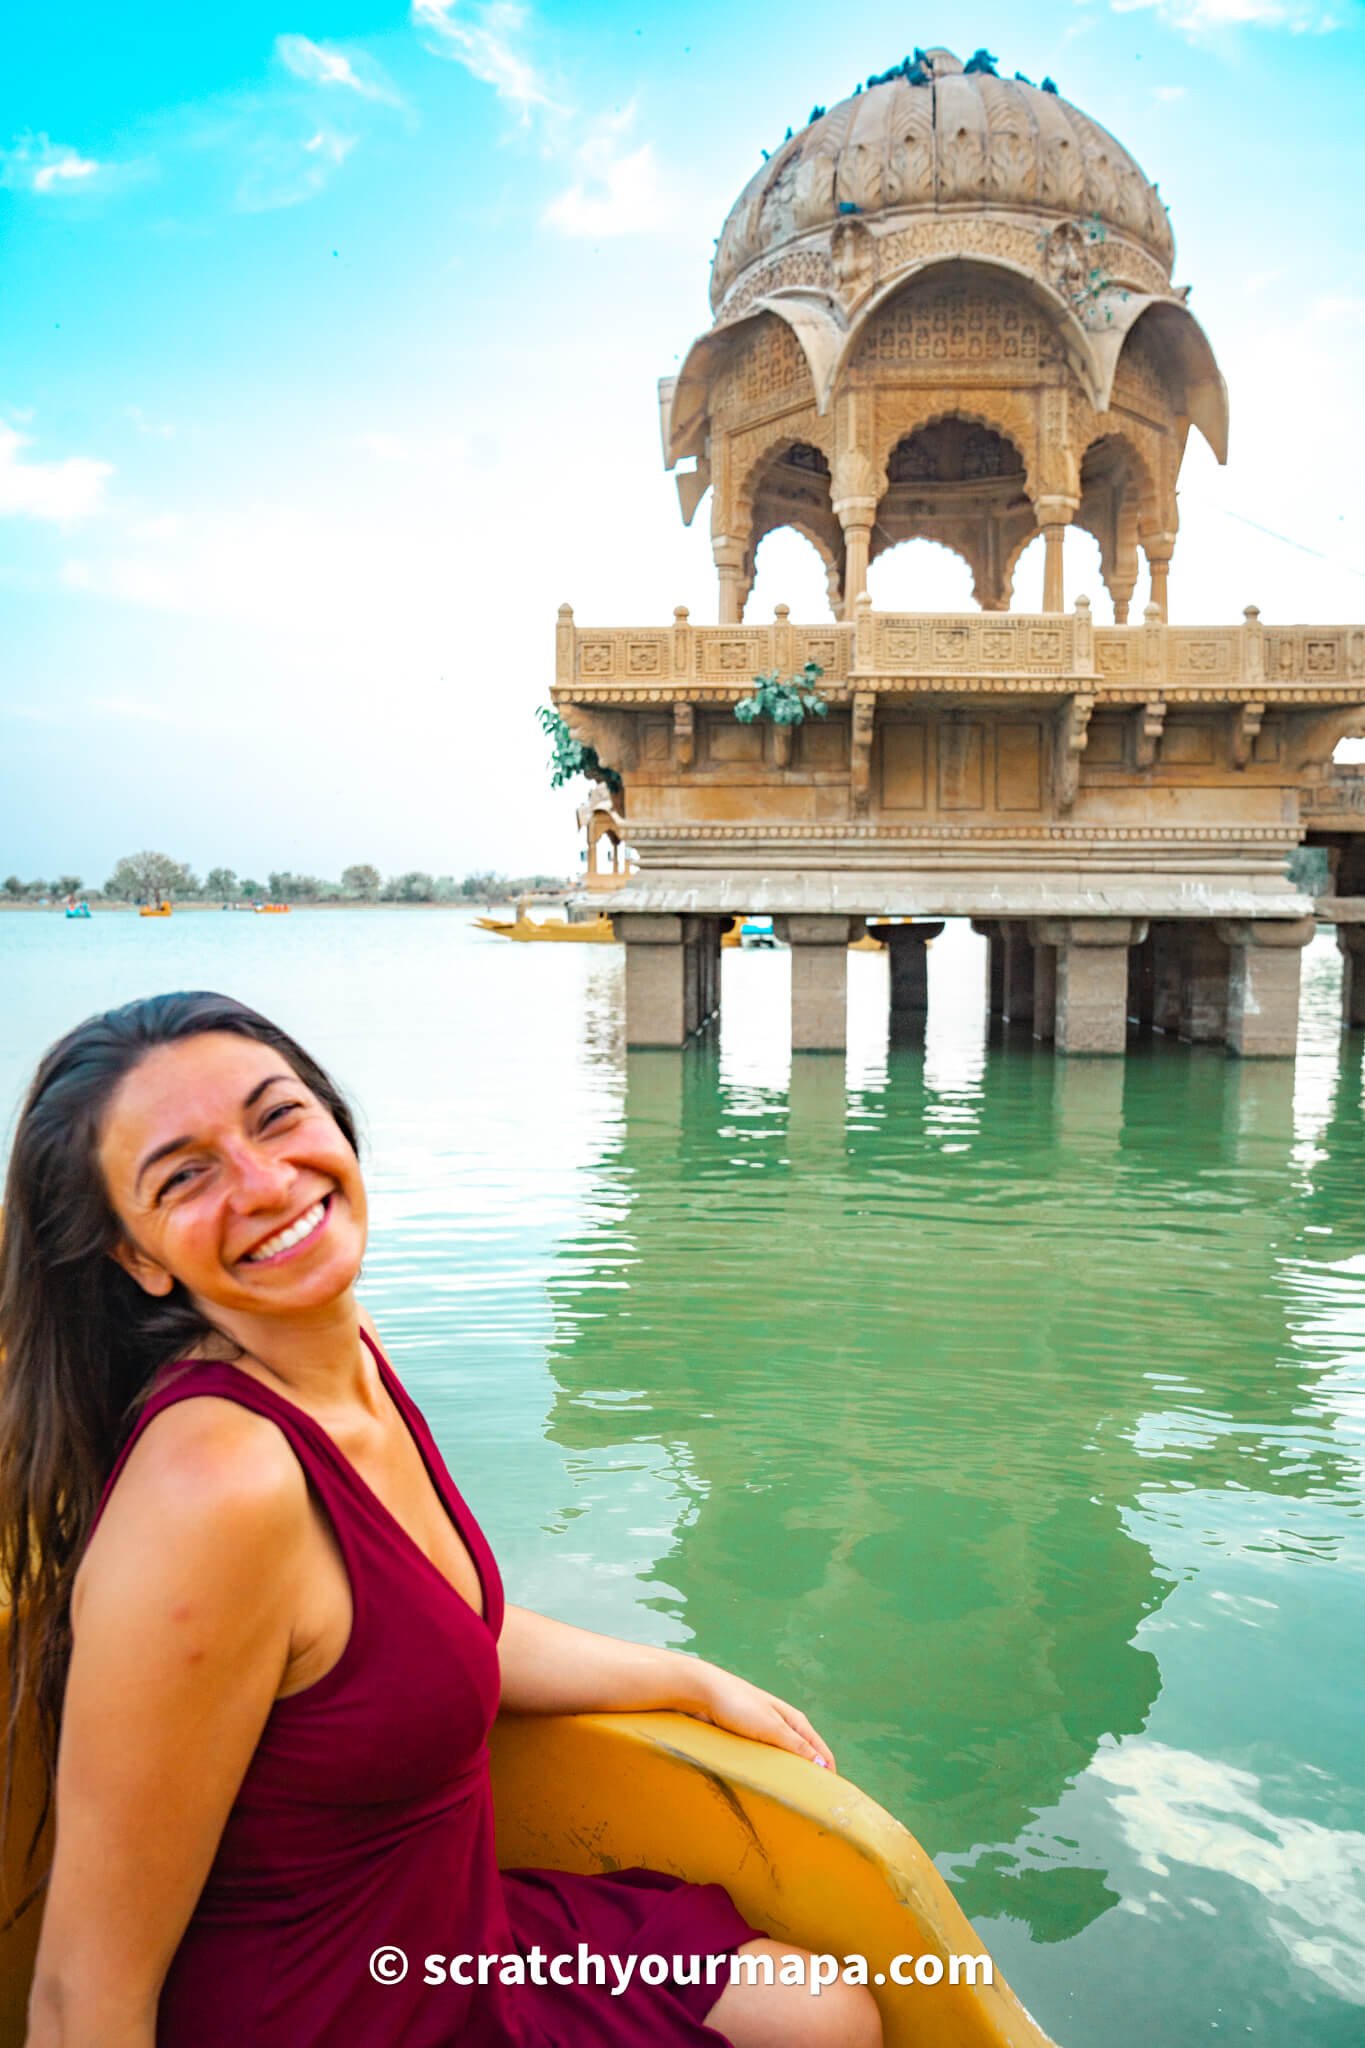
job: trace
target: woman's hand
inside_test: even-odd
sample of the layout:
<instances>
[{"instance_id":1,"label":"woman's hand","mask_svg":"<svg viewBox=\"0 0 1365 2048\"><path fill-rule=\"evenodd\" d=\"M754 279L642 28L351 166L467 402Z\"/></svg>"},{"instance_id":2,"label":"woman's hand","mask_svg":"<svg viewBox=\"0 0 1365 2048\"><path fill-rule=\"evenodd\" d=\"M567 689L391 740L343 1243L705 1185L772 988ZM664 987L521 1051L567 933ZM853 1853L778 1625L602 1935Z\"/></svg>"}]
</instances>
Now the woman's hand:
<instances>
[{"instance_id":1,"label":"woman's hand","mask_svg":"<svg viewBox=\"0 0 1365 2048\"><path fill-rule=\"evenodd\" d=\"M712 1664L697 1664L697 1692L679 1705L694 1717L740 1735L795 1753L827 1768L835 1768L834 1755L803 1713L792 1705L745 1680Z\"/></svg>"}]
</instances>

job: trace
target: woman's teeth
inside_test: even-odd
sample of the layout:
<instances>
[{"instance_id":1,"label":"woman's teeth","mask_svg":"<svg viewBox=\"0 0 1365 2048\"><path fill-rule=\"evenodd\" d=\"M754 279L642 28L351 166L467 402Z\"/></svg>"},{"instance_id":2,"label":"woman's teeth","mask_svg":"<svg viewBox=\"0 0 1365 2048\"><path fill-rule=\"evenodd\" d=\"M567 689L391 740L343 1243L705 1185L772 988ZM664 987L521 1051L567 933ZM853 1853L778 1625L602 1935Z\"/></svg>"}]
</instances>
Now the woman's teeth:
<instances>
[{"instance_id":1,"label":"woman's teeth","mask_svg":"<svg viewBox=\"0 0 1365 2048\"><path fill-rule=\"evenodd\" d=\"M248 1255L245 1262L257 1262L270 1258L295 1245L318 1227L326 1213L326 1201L324 1197L292 1225L264 1242Z\"/></svg>"}]
</instances>

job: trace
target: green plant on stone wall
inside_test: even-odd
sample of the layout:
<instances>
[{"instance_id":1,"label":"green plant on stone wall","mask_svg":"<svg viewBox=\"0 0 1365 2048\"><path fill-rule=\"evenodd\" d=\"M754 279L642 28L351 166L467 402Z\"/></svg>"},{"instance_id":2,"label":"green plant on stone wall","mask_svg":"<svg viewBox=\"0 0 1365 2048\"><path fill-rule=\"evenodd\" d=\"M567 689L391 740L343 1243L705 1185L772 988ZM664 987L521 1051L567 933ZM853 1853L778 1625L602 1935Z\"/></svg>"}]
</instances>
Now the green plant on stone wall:
<instances>
[{"instance_id":1,"label":"green plant on stone wall","mask_svg":"<svg viewBox=\"0 0 1365 2048\"><path fill-rule=\"evenodd\" d=\"M578 775L603 782L615 794L621 794L623 784L619 773L603 764L595 748L576 739L561 714L551 706L539 706L536 713L537 720L552 743L550 763L552 788L560 788Z\"/></svg>"},{"instance_id":2,"label":"green plant on stone wall","mask_svg":"<svg viewBox=\"0 0 1365 2048\"><path fill-rule=\"evenodd\" d=\"M754 676L754 694L736 701L734 709L736 719L745 724L766 720L780 726L800 725L808 715L824 717L828 709L827 702L816 687L823 673L821 666L811 660L799 673L783 680L776 671Z\"/></svg>"}]
</instances>

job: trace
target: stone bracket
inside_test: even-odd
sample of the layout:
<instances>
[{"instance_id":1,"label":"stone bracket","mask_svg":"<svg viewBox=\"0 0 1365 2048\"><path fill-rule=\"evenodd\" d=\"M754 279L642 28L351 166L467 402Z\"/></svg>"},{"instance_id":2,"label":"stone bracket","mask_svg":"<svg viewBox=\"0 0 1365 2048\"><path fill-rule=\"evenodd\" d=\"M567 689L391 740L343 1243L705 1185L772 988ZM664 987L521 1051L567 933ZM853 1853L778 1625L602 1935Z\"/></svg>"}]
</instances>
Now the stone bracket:
<instances>
[{"instance_id":1,"label":"stone bracket","mask_svg":"<svg viewBox=\"0 0 1365 2048\"><path fill-rule=\"evenodd\" d=\"M673 747L675 764L679 770L691 769L695 760L695 712L692 702L676 702L673 707Z\"/></svg>"},{"instance_id":2,"label":"stone bracket","mask_svg":"<svg viewBox=\"0 0 1365 2048\"><path fill-rule=\"evenodd\" d=\"M1218 938L1230 948L1258 947L1279 949L1302 948L1310 942L1316 930L1316 917L1311 916L1298 919L1254 919L1214 920L1214 929Z\"/></svg>"},{"instance_id":3,"label":"stone bracket","mask_svg":"<svg viewBox=\"0 0 1365 2048\"><path fill-rule=\"evenodd\" d=\"M1066 812L1073 808L1079 788L1080 761L1088 743L1088 729L1094 706L1094 696L1087 694L1076 694L1066 700L1059 723L1057 745L1056 799L1059 810Z\"/></svg>"},{"instance_id":4,"label":"stone bracket","mask_svg":"<svg viewBox=\"0 0 1365 2048\"><path fill-rule=\"evenodd\" d=\"M870 804L871 755L875 724L876 695L869 691L855 691L851 699L850 795L851 810L856 817L866 815Z\"/></svg>"},{"instance_id":5,"label":"stone bracket","mask_svg":"<svg viewBox=\"0 0 1365 2048\"><path fill-rule=\"evenodd\" d=\"M1167 709L1165 698L1153 697L1137 710L1134 750L1134 767L1139 770L1147 770L1155 765L1160 749Z\"/></svg>"},{"instance_id":6,"label":"stone bracket","mask_svg":"<svg viewBox=\"0 0 1365 2048\"><path fill-rule=\"evenodd\" d=\"M1245 769L1252 757L1255 740L1260 731L1267 707L1263 701L1248 701L1235 708L1231 740L1231 758L1235 769Z\"/></svg>"},{"instance_id":7,"label":"stone bracket","mask_svg":"<svg viewBox=\"0 0 1365 2048\"><path fill-rule=\"evenodd\" d=\"M775 724L772 729L774 763L780 770L789 768L793 758L796 727L791 724Z\"/></svg>"}]
</instances>

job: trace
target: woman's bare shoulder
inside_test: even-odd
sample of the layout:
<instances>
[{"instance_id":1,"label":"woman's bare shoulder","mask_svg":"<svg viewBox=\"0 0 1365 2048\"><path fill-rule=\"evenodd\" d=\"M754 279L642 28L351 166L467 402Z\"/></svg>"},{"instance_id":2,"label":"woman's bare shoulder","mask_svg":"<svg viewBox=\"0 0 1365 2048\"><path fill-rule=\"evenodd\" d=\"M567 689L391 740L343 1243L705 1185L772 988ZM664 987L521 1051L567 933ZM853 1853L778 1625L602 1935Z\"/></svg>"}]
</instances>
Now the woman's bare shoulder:
<instances>
[{"instance_id":1,"label":"woman's bare shoulder","mask_svg":"<svg viewBox=\"0 0 1365 2048\"><path fill-rule=\"evenodd\" d=\"M258 1553L304 1531L308 1510L307 1480L282 1430L271 1419L227 1397L206 1393L184 1396L155 1415L142 1430L115 1485L79 1573L85 1582L103 1559L135 1553L151 1542L164 1554L168 1538L185 1556L210 1557L228 1544Z\"/></svg>"}]
</instances>

